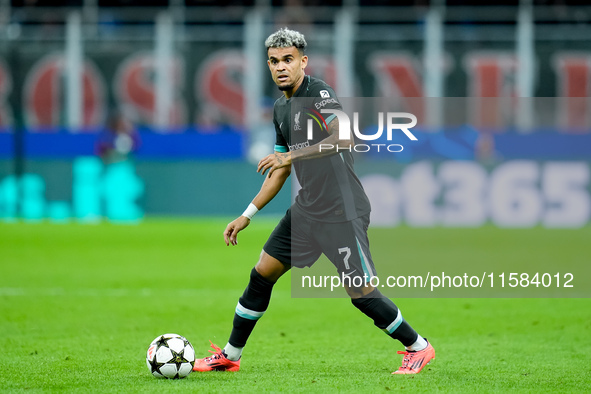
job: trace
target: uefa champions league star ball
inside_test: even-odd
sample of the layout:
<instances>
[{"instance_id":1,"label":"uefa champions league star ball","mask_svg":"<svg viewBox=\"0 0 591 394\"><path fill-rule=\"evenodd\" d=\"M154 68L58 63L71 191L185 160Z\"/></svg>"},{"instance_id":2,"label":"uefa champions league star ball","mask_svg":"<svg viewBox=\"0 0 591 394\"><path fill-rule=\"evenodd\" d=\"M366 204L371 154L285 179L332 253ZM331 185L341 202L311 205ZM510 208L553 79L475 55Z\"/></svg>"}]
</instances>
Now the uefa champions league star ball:
<instances>
[{"instance_id":1,"label":"uefa champions league star ball","mask_svg":"<svg viewBox=\"0 0 591 394\"><path fill-rule=\"evenodd\" d=\"M159 336L153 340L148 349L146 361L150 371L154 376L158 378L179 379L188 376L192 371L195 360L195 354L194 349L187 339L177 334L165 334Z\"/></svg>"}]
</instances>

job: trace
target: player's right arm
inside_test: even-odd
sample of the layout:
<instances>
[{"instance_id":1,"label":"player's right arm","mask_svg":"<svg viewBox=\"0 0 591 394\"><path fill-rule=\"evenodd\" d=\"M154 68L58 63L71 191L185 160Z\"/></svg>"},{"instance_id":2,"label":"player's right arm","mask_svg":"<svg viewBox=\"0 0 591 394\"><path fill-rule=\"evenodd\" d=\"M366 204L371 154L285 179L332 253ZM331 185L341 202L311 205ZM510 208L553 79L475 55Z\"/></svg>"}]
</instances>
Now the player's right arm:
<instances>
[{"instance_id":1,"label":"player's right arm","mask_svg":"<svg viewBox=\"0 0 591 394\"><path fill-rule=\"evenodd\" d=\"M291 171L291 166L283 167L274 171L272 175L264 178L264 181L259 192L252 201L259 211L270 202L277 194L281 189L289 176ZM241 216L228 224L224 232L224 238L226 245L237 245L237 234L250 224L250 219L245 216Z\"/></svg>"}]
</instances>

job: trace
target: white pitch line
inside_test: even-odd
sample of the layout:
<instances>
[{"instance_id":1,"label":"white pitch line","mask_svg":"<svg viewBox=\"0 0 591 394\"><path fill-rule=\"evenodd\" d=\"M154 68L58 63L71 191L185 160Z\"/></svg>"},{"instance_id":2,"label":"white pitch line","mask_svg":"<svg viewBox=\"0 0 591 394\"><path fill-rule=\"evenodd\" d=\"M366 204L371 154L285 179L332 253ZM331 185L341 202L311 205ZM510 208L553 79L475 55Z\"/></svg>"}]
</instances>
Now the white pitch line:
<instances>
[{"instance_id":1,"label":"white pitch line","mask_svg":"<svg viewBox=\"0 0 591 394\"><path fill-rule=\"evenodd\" d=\"M148 288L138 289L120 288L116 289L110 288L76 288L68 289L59 287L51 288L37 288L15 287L0 287L0 297L27 297L31 296L40 297L61 297L65 296L84 297L148 297L159 293L174 294L178 296L185 297L195 296L204 291L204 289L152 289Z\"/></svg>"}]
</instances>

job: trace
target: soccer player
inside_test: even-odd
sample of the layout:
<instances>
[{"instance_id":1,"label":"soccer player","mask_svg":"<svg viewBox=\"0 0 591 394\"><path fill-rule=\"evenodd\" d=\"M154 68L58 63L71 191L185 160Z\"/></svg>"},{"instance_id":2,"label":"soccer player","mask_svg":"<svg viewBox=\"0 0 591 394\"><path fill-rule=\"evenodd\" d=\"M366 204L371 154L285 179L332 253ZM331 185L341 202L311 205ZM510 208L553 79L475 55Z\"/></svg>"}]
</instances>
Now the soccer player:
<instances>
[{"instance_id":1,"label":"soccer player","mask_svg":"<svg viewBox=\"0 0 591 394\"><path fill-rule=\"evenodd\" d=\"M292 164L301 187L294 203L271 234L250 276L250 280L236 307L231 335L223 350L213 344L212 356L195 361L194 371L239 371L242 351L253 329L268 307L273 287L277 280L292 267L310 266L324 253L335 266L339 274L353 279L348 283L365 283L361 286L344 286L354 306L374 321L376 326L405 346L402 366L393 374L416 374L436 356L433 347L405 321L396 305L368 283L375 270L371 257L367 233L370 213L369 201L353 169L353 160L349 149L353 139L339 139L339 119L333 115L326 117L326 129L316 128L312 136L307 133L304 120L305 104L298 104L298 99L308 100L313 109L342 109L332 88L323 81L304 74L308 59L304 52L307 44L301 33L283 27L265 40L268 58L267 63L274 81L283 95L275 102L273 120L276 132L275 152L260 160L257 171L266 176L259 192L242 215L227 225L224 234L226 245L237 245L237 234L249 225L253 216L275 197L291 173ZM358 276L364 277L363 281L352 280Z\"/></svg>"}]
</instances>

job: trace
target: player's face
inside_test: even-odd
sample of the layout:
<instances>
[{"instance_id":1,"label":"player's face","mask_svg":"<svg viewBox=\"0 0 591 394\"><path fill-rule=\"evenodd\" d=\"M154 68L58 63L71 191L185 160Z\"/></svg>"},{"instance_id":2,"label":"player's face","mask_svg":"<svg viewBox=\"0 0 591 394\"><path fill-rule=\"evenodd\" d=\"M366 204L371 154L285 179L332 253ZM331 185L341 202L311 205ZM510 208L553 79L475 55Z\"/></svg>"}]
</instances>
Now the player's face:
<instances>
[{"instance_id":1,"label":"player's face","mask_svg":"<svg viewBox=\"0 0 591 394\"><path fill-rule=\"evenodd\" d=\"M296 47L291 47L283 48L268 48L268 65L272 75L273 80L277 85L280 90L284 91L287 97L291 97L302 83L304 76L304 70L307 64L307 56L302 56Z\"/></svg>"}]
</instances>

